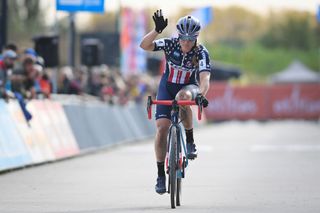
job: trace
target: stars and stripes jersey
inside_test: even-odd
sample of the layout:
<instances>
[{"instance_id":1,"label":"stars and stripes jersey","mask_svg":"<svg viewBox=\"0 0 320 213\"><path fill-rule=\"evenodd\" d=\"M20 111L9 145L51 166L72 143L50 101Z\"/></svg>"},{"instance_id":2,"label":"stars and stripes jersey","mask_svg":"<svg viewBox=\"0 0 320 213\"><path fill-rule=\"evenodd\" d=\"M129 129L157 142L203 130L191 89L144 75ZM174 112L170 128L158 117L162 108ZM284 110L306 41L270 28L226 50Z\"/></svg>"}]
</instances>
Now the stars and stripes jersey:
<instances>
[{"instance_id":1,"label":"stars and stripes jersey","mask_svg":"<svg viewBox=\"0 0 320 213\"><path fill-rule=\"evenodd\" d=\"M166 60L166 66L163 77L167 78L167 82L178 84L194 84L198 85L196 77L197 73L205 71L210 72L211 68L209 54L207 50L204 46L200 44L192 48L192 50L185 54L183 54L178 38L163 38L154 41L155 46L154 51L163 50L165 54Z\"/></svg>"}]
</instances>

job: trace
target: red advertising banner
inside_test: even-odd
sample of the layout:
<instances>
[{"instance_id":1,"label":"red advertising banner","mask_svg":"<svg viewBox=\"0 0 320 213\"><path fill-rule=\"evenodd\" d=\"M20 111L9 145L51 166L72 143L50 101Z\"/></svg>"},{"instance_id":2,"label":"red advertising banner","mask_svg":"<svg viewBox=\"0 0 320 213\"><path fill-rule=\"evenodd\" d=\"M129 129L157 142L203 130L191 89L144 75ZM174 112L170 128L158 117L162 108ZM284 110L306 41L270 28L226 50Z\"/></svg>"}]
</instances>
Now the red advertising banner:
<instances>
[{"instance_id":1,"label":"red advertising banner","mask_svg":"<svg viewBox=\"0 0 320 213\"><path fill-rule=\"evenodd\" d=\"M297 84L275 85L255 85L240 87L242 86L232 86L225 83L213 83L210 88L207 97L210 103L208 107L205 109L205 113L208 120L224 120L237 119L242 120L255 119L259 120L288 118L293 119L320 119L320 84Z\"/></svg>"},{"instance_id":2,"label":"red advertising banner","mask_svg":"<svg viewBox=\"0 0 320 213\"><path fill-rule=\"evenodd\" d=\"M215 120L238 119L242 120L251 119L266 119L267 117L267 91L266 87L262 86L233 87L227 84L215 83L211 85L210 90L207 95L207 97L210 103L205 112L208 120Z\"/></svg>"},{"instance_id":3,"label":"red advertising banner","mask_svg":"<svg viewBox=\"0 0 320 213\"><path fill-rule=\"evenodd\" d=\"M286 118L309 119L320 119L320 84L291 84L289 85L275 85L271 87L269 91L271 114L271 118Z\"/></svg>"}]
</instances>

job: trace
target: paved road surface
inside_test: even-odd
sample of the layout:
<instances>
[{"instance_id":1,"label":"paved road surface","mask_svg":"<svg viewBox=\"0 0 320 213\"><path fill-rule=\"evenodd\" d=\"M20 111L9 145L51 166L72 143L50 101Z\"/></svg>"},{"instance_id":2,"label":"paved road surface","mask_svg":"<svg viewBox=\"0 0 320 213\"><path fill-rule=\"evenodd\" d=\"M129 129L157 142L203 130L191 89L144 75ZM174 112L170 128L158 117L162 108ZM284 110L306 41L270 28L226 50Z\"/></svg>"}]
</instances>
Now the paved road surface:
<instances>
[{"instance_id":1,"label":"paved road surface","mask_svg":"<svg viewBox=\"0 0 320 213\"><path fill-rule=\"evenodd\" d=\"M40 166L5 174L0 176L0 212L72 212L82 213L125 212L166 212L170 211L187 212L223 212L267 213L272 212L287 213L306 212L315 213L320 212L320 123L299 121L300 122L288 121L259 123L252 121L247 122L228 122L209 126L196 130L195 137L198 142L199 158L190 165L187 171L187 177L183 183L182 206L174 210L170 210L169 195L155 195L154 188L156 173L152 141L145 141L137 144L123 146L57 163Z\"/></svg>"}]
</instances>

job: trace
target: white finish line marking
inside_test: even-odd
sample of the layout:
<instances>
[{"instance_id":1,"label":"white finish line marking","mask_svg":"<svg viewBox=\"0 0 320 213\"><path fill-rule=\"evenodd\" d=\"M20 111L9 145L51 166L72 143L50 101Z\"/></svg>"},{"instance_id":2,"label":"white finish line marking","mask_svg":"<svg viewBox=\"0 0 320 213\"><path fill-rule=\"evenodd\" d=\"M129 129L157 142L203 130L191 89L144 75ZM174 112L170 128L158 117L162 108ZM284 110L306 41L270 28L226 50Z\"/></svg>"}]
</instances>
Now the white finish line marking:
<instances>
[{"instance_id":1,"label":"white finish line marking","mask_svg":"<svg viewBox=\"0 0 320 213\"><path fill-rule=\"evenodd\" d=\"M305 145L297 144L279 145L273 145L262 144L258 145L255 145L250 148L250 151L253 152L279 152L283 151L288 152L319 152L320 150L320 144L303 144Z\"/></svg>"}]
</instances>

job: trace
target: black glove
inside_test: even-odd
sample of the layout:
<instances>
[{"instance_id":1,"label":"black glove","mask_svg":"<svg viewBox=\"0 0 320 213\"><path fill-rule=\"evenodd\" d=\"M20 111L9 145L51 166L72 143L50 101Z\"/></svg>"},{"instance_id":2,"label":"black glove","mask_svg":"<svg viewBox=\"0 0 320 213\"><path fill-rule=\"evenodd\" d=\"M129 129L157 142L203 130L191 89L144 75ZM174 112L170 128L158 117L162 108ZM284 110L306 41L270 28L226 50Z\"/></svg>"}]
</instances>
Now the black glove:
<instances>
[{"instance_id":1,"label":"black glove","mask_svg":"<svg viewBox=\"0 0 320 213\"><path fill-rule=\"evenodd\" d=\"M166 27L168 25L168 21L167 17L164 21L164 18L162 14L162 10L160 9L161 10L157 10L154 14L152 18L153 18L155 25L155 30L157 33L161 33Z\"/></svg>"},{"instance_id":2,"label":"black glove","mask_svg":"<svg viewBox=\"0 0 320 213\"><path fill-rule=\"evenodd\" d=\"M195 101L197 105L201 105L205 108L207 107L209 103L207 99L201 94L198 94L195 99Z\"/></svg>"}]
</instances>

